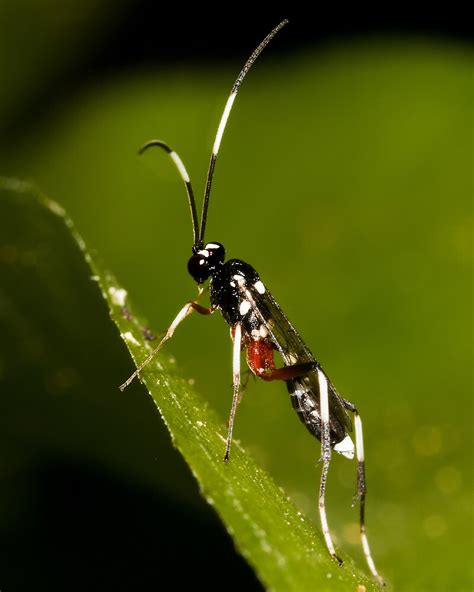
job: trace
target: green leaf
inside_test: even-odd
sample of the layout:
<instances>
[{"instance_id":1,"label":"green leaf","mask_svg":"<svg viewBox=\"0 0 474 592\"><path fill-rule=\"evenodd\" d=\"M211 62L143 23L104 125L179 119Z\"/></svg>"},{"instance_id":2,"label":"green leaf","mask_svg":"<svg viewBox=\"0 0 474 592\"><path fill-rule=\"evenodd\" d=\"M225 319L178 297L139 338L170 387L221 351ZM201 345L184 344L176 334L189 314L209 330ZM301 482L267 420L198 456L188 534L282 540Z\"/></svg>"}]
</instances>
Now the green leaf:
<instances>
[{"instance_id":1,"label":"green leaf","mask_svg":"<svg viewBox=\"0 0 474 592\"><path fill-rule=\"evenodd\" d=\"M320 590L337 591L356 590L359 584L376 591L377 586L356 568L343 549L344 565L341 569L329 557L317 527L298 510L283 491L238 442L234 442L231 458L227 466L223 462L226 429L215 413L177 369L175 361L166 353L160 353L141 375L168 429L174 445L183 455L199 485L202 495L217 512L240 552L252 566L267 588L273 590ZM88 303L77 303L78 283L87 285L93 299L105 298L121 336L137 364L141 362L157 342L144 337L148 332L147 324L133 306L131 297L112 275L92 258L69 218L58 204L40 195L28 185L14 180L2 180L0 186L1 192L0 209L4 223L2 228L1 261L4 270L9 266L10 280L21 278L21 266L30 266L34 274L41 277L50 300L50 310L78 310L76 323L82 323L87 333ZM34 309L35 294L28 293L28 284L21 287L31 298L32 328L36 319L47 318L49 310ZM107 351L117 339L108 335L93 346L93 352ZM89 376L89 386L100 400L101 392L93 387L98 376ZM3 290L2 311L8 310L7 291ZM18 316L16 330L28 325ZM100 289L91 287L90 272ZM45 356L49 344L43 343L40 348ZM14 303L10 302L12 319L15 320ZM80 261L83 255L91 271ZM9 231L8 224L14 224L15 231ZM126 377L117 376L117 385Z\"/></svg>"}]
</instances>

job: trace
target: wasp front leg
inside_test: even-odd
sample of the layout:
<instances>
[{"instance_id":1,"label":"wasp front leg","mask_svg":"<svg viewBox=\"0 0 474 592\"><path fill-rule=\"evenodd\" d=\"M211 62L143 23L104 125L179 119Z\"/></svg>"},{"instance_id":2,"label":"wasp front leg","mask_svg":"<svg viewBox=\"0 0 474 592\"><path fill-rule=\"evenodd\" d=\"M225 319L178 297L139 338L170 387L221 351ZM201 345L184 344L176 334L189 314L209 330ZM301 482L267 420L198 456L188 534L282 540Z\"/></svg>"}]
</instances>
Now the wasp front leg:
<instances>
[{"instance_id":1,"label":"wasp front leg","mask_svg":"<svg viewBox=\"0 0 474 592\"><path fill-rule=\"evenodd\" d=\"M188 302L179 312L173 321L160 342L157 346L147 357L144 361L119 388L122 392L126 388L141 371L145 367L148 365L163 346L173 335L176 329L183 320L190 314L195 311L203 315L208 315L214 312L215 308L211 307L203 307L197 300ZM198 299L201 294L203 292L199 292Z\"/></svg>"}]
</instances>

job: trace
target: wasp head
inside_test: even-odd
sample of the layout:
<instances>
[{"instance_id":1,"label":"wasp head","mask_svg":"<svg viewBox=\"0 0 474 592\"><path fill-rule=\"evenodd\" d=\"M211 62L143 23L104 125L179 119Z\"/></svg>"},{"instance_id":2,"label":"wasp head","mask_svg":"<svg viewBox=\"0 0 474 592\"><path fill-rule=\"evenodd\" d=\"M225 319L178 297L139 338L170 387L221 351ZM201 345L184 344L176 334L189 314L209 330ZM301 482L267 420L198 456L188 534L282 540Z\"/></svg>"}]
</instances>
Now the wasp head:
<instances>
[{"instance_id":1,"label":"wasp head","mask_svg":"<svg viewBox=\"0 0 474 592\"><path fill-rule=\"evenodd\" d=\"M219 266L223 264L225 257L225 250L222 244L214 242L210 242L200 249L196 247L192 249L194 253L188 262L188 271L195 281L199 284L201 284L208 279Z\"/></svg>"}]
</instances>

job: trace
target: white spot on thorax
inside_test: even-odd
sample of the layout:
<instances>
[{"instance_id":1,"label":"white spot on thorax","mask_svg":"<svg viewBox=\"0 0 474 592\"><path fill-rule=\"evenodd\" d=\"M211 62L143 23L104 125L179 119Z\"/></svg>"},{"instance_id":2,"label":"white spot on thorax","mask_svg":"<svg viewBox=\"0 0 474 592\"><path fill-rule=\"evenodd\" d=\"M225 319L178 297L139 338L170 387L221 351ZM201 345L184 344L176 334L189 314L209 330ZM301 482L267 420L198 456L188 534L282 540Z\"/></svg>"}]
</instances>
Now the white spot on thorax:
<instances>
[{"instance_id":1,"label":"white spot on thorax","mask_svg":"<svg viewBox=\"0 0 474 592\"><path fill-rule=\"evenodd\" d=\"M203 249L203 250L198 251L198 254L207 258L210 255L208 250L207 249Z\"/></svg>"},{"instance_id":2,"label":"white spot on thorax","mask_svg":"<svg viewBox=\"0 0 474 592\"><path fill-rule=\"evenodd\" d=\"M266 290L265 291L265 287L261 281L259 279L254 285L255 289L261 294L264 294Z\"/></svg>"},{"instance_id":3,"label":"white spot on thorax","mask_svg":"<svg viewBox=\"0 0 474 592\"><path fill-rule=\"evenodd\" d=\"M239 285L244 284L245 284L245 277L240 274L236 274L232 277L238 282Z\"/></svg>"},{"instance_id":4,"label":"white spot on thorax","mask_svg":"<svg viewBox=\"0 0 474 592\"><path fill-rule=\"evenodd\" d=\"M249 301L245 300L243 300L240 304L239 311L242 316L246 315L250 309L251 308L251 304Z\"/></svg>"},{"instance_id":5,"label":"white spot on thorax","mask_svg":"<svg viewBox=\"0 0 474 592\"><path fill-rule=\"evenodd\" d=\"M117 305L118 306L124 306L127 295L127 291L125 289L112 287L111 285L108 290L110 296L111 296L113 304Z\"/></svg>"}]
</instances>

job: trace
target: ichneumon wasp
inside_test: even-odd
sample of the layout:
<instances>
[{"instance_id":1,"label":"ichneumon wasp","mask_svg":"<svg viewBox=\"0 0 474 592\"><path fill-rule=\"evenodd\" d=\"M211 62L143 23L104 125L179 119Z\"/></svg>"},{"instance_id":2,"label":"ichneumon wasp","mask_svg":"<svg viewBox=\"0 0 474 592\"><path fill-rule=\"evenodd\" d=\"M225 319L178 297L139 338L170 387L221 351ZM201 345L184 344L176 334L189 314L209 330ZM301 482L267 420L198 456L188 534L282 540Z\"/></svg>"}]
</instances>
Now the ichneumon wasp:
<instances>
[{"instance_id":1,"label":"ichneumon wasp","mask_svg":"<svg viewBox=\"0 0 474 592\"><path fill-rule=\"evenodd\" d=\"M206 183L201 219L199 223L192 185L184 164L176 152L161 140L150 140L139 150L140 154L151 147L159 147L167 152L177 168L186 188L191 214L193 229L192 255L188 262L188 271L198 285L198 298L190 301L181 309L158 345L119 389L124 390L173 335L179 324L194 311L206 316L218 310L230 326L233 345L233 397L229 420L224 462L229 461L235 415L240 393L240 363L241 351L245 350L248 367L254 375L266 381L280 380L285 382L294 409L311 434L321 441L322 468L319 492L319 512L325 542L331 556L341 565L341 560L336 553L328 525L325 506L326 484L332 449L350 460L357 456L357 495L360 506L360 532L363 549L369 569L380 584L384 583L375 566L369 547L365 526L365 507L366 485L362 422L356 407L339 394L311 352L265 286L254 268L246 262L236 259L225 261L225 248L220 242L204 242L209 202L216 161L224 131L237 93L247 73L261 52L288 21L284 20L273 29L258 46L248 59L233 85L220 121L212 150ZM199 300L204 291L202 284L208 280L211 307L200 305ZM275 351L281 356L283 367L277 369L274 358ZM349 413L353 415L356 447L348 433L353 429Z\"/></svg>"}]
</instances>

